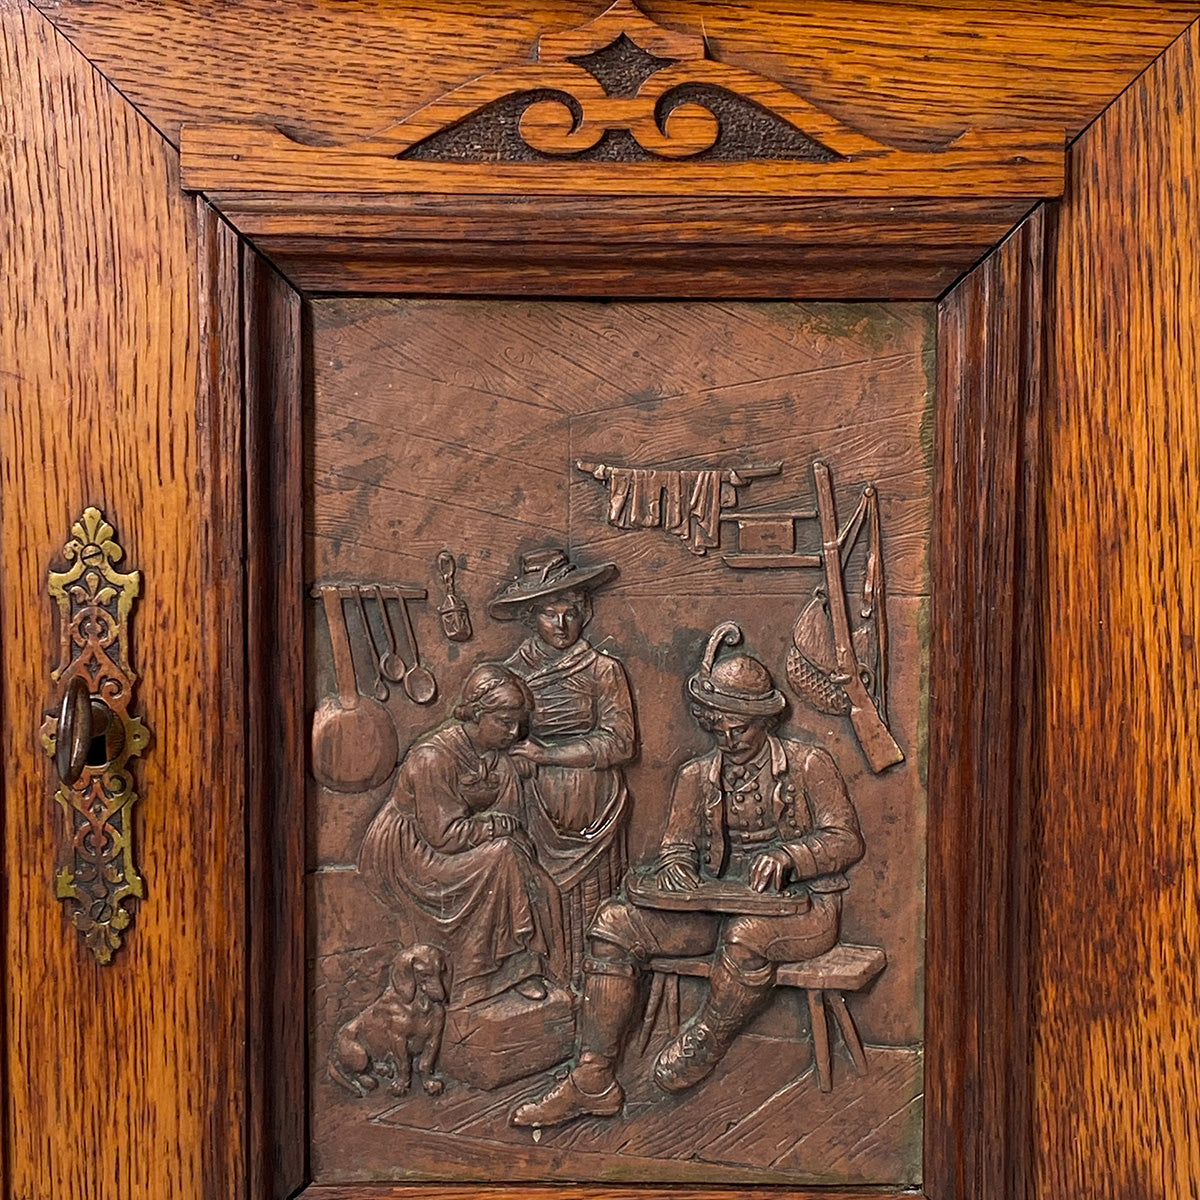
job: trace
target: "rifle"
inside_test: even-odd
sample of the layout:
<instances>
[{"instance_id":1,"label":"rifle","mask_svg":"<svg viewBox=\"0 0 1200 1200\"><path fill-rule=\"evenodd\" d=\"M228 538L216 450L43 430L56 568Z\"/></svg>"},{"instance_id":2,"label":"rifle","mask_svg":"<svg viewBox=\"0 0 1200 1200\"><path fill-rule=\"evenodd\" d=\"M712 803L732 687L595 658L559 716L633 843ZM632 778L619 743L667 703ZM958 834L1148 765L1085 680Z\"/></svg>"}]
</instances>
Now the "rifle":
<instances>
[{"instance_id":1,"label":"rifle","mask_svg":"<svg viewBox=\"0 0 1200 1200\"><path fill-rule=\"evenodd\" d=\"M830 617L834 638L838 675L831 680L843 688L850 703L850 719L857 738L871 768L876 773L904 760L904 755L879 713L862 679L852 641L841 559L841 548L829 465L821 460L815 460L813 469L818 511L821 525L824 565Z\"/></svg>"}]
</instances>

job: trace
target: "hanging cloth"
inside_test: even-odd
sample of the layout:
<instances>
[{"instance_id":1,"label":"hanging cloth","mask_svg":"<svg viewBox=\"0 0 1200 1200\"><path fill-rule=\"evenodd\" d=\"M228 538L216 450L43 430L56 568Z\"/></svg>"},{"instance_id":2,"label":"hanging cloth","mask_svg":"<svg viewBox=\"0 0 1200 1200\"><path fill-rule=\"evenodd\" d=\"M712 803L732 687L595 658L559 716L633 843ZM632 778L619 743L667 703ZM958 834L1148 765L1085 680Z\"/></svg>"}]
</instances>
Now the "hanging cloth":
<instances>
[{"instance_id":1,"label":"hanging cloth","mask_svg":"<svg viewBox=\"0 0 1200 1200\"><path fill-rule=\"evenodd\" d=\"M737 507L737 487L757 476L753 468L748 472L714 469L627 468L598 464L578 464L597 479L608 483L610 492L608 518L609 524L618 529L661 528L682 540L693 554L702 555L720 544L721 511Z\"/></svg>"}]
</instances>

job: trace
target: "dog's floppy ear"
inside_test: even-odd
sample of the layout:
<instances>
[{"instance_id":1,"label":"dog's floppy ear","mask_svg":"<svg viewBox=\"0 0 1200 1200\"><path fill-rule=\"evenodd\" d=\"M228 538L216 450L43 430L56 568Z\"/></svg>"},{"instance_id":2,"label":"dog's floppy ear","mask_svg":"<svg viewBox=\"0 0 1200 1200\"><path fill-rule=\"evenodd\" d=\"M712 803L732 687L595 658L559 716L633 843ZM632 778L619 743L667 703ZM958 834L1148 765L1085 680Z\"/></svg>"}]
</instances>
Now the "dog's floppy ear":
<instances>
[{"instance_id":1,"label":"dog's floppy ear","mask_svg":"<svg viewBox=\"0 0 1200 1200\"><path fill-rule=\"evenodd\" d=\"M402 1002L409 1004L414 1000L417 984L413 963L414 956L412 949L401 951L394 960L390 973L390 981L392 988Z\"/></svg>"},{"instance_id":2,"label":"dog's floppy ear","mask_svg":"<svg viewBox=\"0 0 1200 1200\"><path fill-rule=\"evenodd\" d=\"M451 971L449 958L440 948L433 948L436 973L436 984L439 991L433 995L434 999L442 1002L447 1001L451 990Z\"/></svg>"}]
</instances>

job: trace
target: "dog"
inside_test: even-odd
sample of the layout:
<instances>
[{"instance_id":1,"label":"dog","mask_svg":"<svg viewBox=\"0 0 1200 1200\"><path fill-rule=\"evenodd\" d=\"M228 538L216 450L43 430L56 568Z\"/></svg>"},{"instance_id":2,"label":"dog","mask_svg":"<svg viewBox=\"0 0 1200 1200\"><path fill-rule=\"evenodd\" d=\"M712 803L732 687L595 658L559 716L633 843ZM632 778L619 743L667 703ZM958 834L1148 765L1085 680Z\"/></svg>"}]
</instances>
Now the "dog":
<instances>
[{"instance_id":1,"label":"dog","mask_svg":"<svg viewBox=\"0 0 1200 1200\"><path fill-rule=\"evenodd\" d=\"M444 1091L444 1082L435 1073L443 1035L448 991L448 962L441 949L420 943L397 953L389 972L389 982L382 995L339 1028L330 1051L329 1068L332 1078L349 1091L363 1098L387 1079L390 1095L402 1096L410 1089L414 1057L426 1093L434 1097Z\"/></svg>"}]
</instances>

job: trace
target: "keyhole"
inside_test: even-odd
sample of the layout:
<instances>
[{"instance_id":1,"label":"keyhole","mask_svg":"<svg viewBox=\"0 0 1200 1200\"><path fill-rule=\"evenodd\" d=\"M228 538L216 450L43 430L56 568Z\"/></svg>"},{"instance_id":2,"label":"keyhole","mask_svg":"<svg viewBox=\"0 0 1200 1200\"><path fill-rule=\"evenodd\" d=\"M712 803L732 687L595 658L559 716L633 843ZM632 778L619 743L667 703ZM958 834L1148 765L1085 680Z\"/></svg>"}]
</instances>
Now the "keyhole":
<instances>
[{"instance_id":1,"label":"keyhole","mask_svg":"<svg viewBox=\"0 0 1200 1200\"><path fill-rule=\"evenodd\" d=\"M102 701L94 697L91 701L91 732L85 761L87 766L95 768L105 766L120 753L124 742L122 726L107 705Z\"/></svg>"},{"instance_id":2,"label":"keyhole","mask_svg":"<svg viewBox=\"0 0 1200 1200\"><path fill-rule=\"evenodd\" d=\"M102 767L108 762L107 738L105 734L93 736L90 740L86 758L86 765L93 767Z\"/></svg>"}]
</instances>

